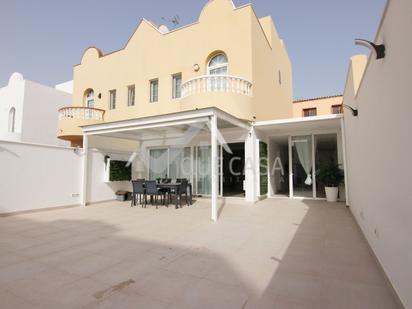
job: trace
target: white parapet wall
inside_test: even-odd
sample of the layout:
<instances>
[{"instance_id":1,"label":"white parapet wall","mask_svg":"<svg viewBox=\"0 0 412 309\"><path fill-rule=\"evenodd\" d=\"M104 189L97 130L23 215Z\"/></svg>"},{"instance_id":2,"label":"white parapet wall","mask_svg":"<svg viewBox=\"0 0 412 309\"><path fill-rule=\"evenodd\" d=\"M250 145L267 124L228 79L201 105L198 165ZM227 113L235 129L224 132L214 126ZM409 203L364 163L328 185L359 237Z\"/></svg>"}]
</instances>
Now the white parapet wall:
<instances>
[{"instance_id":1,"label":"white parapet wall","mask_svg":"<svg viewBox=\"0 0 412 309\"><path fill-rule=\"evenodd\" d=\"M0 214L19 212L66 206L80 205L82 149L77 148L18 142L0 140ZM112 159L121 160L127 160L128 156L123 154L93 150L89 150L89 160L88 203L93 203L115 199L115 192L120 189L131 190L130 182L116 182L104 183L105 169L104 156L109 155Z\"/></svg>"},{"instance_id":2,"label":"white parapet wall","mask_svg":"<svg viewBox=\"0 0 412 309\"><path fill-rule=\"evenodd\" d=\"M79 204L81 155L77 154L74 148L14 142L0 141L0 213L6 213Z\"/></svg>"},{"instance_id":3,"label":"white parapet wall","mask_svg":"<svg viewBox=\"0 0 412 309\"><path fill-rule=\"evenodd\" d=\"M385 44L386 56L378 60L372 52L368 59L364 56L352 57L343 100L345 104L358 109L359 115L355 118L349 110L345 110L344 120L346 132L346 155L348 171L349 199L350 208L366 237L370 245L405 308L412 308L412 242L410 236L412 232L412 199L411 195L412 181L412 146L411 141L412 123L411 119L412 111L411 94L412 76L410 72L412 65L411 51L412 45L407 33L412 29L412 2L404 0L389 0L375 40L376 44Z\"/></svg>"}]
</instances>

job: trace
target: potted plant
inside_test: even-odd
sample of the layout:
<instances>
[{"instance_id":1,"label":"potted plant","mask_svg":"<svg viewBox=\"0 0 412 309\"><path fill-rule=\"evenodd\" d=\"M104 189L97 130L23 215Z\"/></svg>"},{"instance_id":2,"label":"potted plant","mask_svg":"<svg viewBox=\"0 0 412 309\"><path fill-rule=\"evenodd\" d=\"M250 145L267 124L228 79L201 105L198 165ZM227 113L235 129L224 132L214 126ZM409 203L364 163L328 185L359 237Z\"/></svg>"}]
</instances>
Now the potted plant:
<instances>
[{"instance_id":1,"label":"potted plant","mask_svg":"<svg viewBox=\"0 0 412 309\"><path fill-rule=\"evenodd\" d=\"M329 162L323 165L317 170L316 174L317 180L325 186L326 198L328 202L336 202L338 197L338 188L341 183L343 183L344 178L344 174L339 165L333 162Z\"/></svg>"}]
</instances>

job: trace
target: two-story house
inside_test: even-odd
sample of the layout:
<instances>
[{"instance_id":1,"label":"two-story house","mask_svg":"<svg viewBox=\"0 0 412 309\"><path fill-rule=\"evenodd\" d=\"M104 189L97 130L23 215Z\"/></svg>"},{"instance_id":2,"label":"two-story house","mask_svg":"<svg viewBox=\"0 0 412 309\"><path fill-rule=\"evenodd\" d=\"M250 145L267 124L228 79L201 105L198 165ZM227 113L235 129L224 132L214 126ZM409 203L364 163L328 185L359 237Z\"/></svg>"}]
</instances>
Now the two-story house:
<instances>
[{"instance_id":1,"label":"two-story house","mask_svg":"<svg viewBox=\"0 0 412 309\"><path fill-rule=\"evenodd\" d=\"M72 145L83 145L85 152L83 179L83 205L87 202L88 163L87 152L89 148L96 148L110 156L110 151L120 149L129 155L129 160L133 165L133 177L152 179L163 177L179 178L184 177L190 179L195 194L212 196L212 219L217 220L217 196L239 196L255 202L260 196L286 195L291 196L320 197L320 184L316 189L315 168L318 152L322 157L333 156L341 161L339 116L309 117L304 120L293 119L292 90L292 68L285 45L281 39L270 16L258 18L251 4L236 7L230 0L210 0L205 5L196 23L169 31L165 26L158 27L144 18L123 49L104 55L96 46L86 49L79 64L74 67L73 105L59 111L59 138L71 141ZM283 173L278 175L271 172L281 158ZM294 176L283 176L288 172ZM319 144L319 152L314 149Z\"/></svg>"}]
</instances>

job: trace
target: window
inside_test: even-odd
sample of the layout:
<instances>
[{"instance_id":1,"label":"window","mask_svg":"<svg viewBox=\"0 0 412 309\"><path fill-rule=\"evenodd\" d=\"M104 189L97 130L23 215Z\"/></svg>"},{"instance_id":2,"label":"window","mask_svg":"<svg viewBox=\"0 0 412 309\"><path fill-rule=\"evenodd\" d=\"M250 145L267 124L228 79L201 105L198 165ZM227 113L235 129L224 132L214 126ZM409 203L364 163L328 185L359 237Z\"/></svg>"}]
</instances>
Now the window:
<instances>
[{"instance_id":1,"label":"window","mask_svg":"<svg viewBox=\"0 0 412 309\"><path fill-rule=\"evenodd\" d=\"M128 106L134 106L135 104L135 85L130 85L132 86L128 86Z\"/></svg>"},{"instance_id":2,"label":"window","mask_svg":"<svg viewBox=\"0 0 412 309\"><path fill-rule=\"evenodd\" d=\"M159 86L158 79L155 79L150 81L150 102L157 102L158 100L158 90Z\"/></svg>"},{"instance_id":3,"label":"window","mask_svg":"<svg viewBox=\"0 0 412 309\"><path fill-rule=\"evenodd\" d=\"M228 71L228 61L226 56L222 53L215 56L209 61L208 68L208 74L211 75L227 75Z\"/></svg>"},{"instance_id":4,"label":"window","mask_svg":"<svg viewBox=\"0 0 412 309\"><path fill-rule=\"evenodd\" d=\"M306 108L308 109L303 109L303 116L305 117L316 116L317 114L317 109L315 108Z\"/></svg>"},{"instance_id":5,"label":"window","mask_svg":"<svg viewBox=\"0 0 412 309\"><path fill-rule=\"evenodd\" d=\"M110 90L109 93L109 109L112 110L116 108L116 90Z\"/></svg>"},{"instance_id":6,"label":"window","mask_svg":"<svg viewBox=\"0 0 412 309\"><path fill-rule=\"evenodd\" d=\"M226 79L219 76L220 75L228 75L228 61L226 55L222 54L218 54L211 59L208 64L208 75L212 75L208 79L208 91L226 91L228 84ZM218 75L214 78L213 75Z\"/></svg>"},{"instance_id":7,"label":"window","mask_svg":"<svg viewBox=\"0 0 412 309\"><path fill-rule=\"evenodd\" d=\"M93 108L94 106L94 91L91 89L87 89L85 93L85 106L89 108Z\"/></svg>"},{"instance_id":8,"label":"window","mask_svg":"<svg viewBox=\"0 0 412 309\"><path fill-rule=\"evenodd\" d=\"M342 105L340 104L338 105L332 105L331 108L331 113L334 114L338 114L342 113Z\"/></svg>"},{"instance_id":9,"label":"window","mask_svg":"<svg viewBox=\"0 0 412 309\"><path fill-rule=\"evenodd\" d=\"M8 128L8 132L13 133L15 132L15 115L16 111L14 107L12 107L9 112L9 119Z\"/></svg>"},{"instance_id":10,"label":"window","mask_svg":"<svg viewBox=\"0 0 412 309\"><path fill-rule=\"evenodd\" d=\"M181 96L182 75L181 73L180 73L172 75L172 97L173 99L180 98Z\"/></svg>"}]
</instances>

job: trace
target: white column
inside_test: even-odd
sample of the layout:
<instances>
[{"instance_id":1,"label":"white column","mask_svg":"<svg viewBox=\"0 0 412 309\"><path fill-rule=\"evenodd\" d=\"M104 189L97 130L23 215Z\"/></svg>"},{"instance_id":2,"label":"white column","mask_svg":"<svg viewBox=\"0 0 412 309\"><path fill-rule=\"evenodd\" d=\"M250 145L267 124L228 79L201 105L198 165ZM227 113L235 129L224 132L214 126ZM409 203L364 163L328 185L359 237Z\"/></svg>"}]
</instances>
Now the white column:
<instances>
[{"instance_id":1,"label":"white column","mask_svg":"<svg viewBox=\"0 0 412 309\"><path fill-rule=\"evenodd\" d=\"M87 174L88 165L87 167L88 155L88 137L87 135L83 135L83 147L82 168L82 177L81 181L82 185L81 190L81 206L85 207L86 206L87 198L87 178L88 172Z\"/></svg>"},{"instance_id":2,"label":"white column","mask_svg":"<svg viewBox=\"0 0 412 309\"><path fill-rule=\"evenodd\" d=\"M292 198L293 198L294 193L293 190L293 180L292 161L292 138L290 135L288 138L288 151L289 169L289 197Z\"/></svg>"},{"instance_id":3,"label":"white column","mask_svg":"<svg viewBox=\"0 0 412 309\"><path fill-rule=\"evenodd\" d=\"M259 171L256 168L257 164L257 155L258 149L257 145L257 140L254 127L252 127L249 132L245 142L245 197L246 201L251 202L257 202L257 190L258 180L257 175Z\"/></svg>"},{"instance_id":4,"label":"white column","mask_svg":"<svg viewBox=\"0 0 412 309\"><path fill-rule=\"evenodd\" d=\"M346 206L349 206L350 204L349 197L349 193L348 174L346 160L346 144L345 127L344 118L341 118L341 134L342 144L343 164L345 192L345 200Z\"/></svg>"},{"instance_id":5,"label":"white column","mask_svg":"<svg viewBox=\"0 0 412 309\"><path fill-rule=\"evenodd\" d=\"M215 222L217 221L218 203L218 183L219 179L218 174L218 158L217 135L217 119L216 115L213 115L210 121L211 127L211 220Z\"/></svg>"},{"instance_id":6,"label":"white column","mask_svg":"<svg viewBox=\"0 0 412 309\"><path fill-rule=\"evenodd\" d=\"M315 147L315 136L313 133L311 136L311 143L312 161L312 184L313 194L313 198L315 198L317 197L316 178L316 165L315 154L316 156Z\"/></svg>"}]
</instances>

